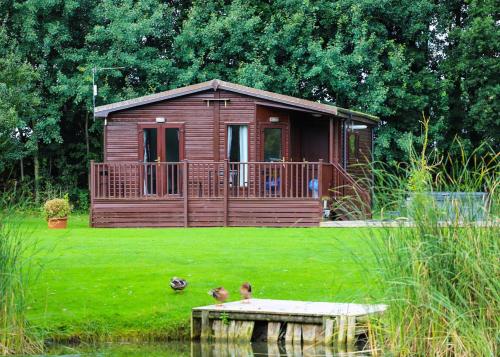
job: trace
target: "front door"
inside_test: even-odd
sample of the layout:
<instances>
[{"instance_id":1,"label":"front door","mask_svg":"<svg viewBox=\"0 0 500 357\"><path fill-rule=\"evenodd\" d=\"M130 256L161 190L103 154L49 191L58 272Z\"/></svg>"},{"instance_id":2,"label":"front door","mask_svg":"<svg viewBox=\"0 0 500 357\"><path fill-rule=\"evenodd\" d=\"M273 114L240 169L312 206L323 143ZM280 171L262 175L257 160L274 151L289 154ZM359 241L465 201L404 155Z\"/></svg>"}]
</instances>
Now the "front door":
<instances>
[{"instance_id":1,"label":"front door","mask_svg":"<svg viewBox=\"0 0 500 357\"><path fill-rule=\"evenodd\" d=\"M180 193L180 186L181 166L180 162L183 158L183 134L184 132L182 124L168 123L170 124L144 124L140 125L139 136L139 161L144 162L142 178L143 177L142 191L144 195L157 195L161 196L176 195Z\"/></svg>"}]
</instances>

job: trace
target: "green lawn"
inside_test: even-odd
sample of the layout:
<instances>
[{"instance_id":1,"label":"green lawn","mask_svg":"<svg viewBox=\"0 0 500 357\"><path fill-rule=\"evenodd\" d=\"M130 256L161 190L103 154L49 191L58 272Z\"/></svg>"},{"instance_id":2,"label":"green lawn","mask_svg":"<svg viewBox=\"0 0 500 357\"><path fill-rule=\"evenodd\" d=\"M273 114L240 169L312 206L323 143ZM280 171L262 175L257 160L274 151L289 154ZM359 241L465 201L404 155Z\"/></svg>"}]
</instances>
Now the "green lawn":
<instances>
[{"instance_id":1,"label":"green lawn","mask_svg":"<svg viewBox=\"0 0 500 357\"><path fill-rule=\"evenodd\" d=\"M213 303L207 292L211 288L222 285L231 291L230 301L238 299L237 291L242 282L248 280L254 285L254 297L265 298L347 302L360 302L376 300L378 293L366 270L370 263L365 233L358 229L297 228L283 229L262 228L120 229L90 229L87 216L71 216L68 230L48 230L42 218L24 218L37 244L37 260L43 265L40 274L30 290L29 318L32 325L48 332L47 337L67 338L77 336L87 339L99 336L107 338L177 336L188 333L190 308ZM184 277L190 282L186 292L175 294L167 284L172 276Z\"/></svg>"}]
</instances>

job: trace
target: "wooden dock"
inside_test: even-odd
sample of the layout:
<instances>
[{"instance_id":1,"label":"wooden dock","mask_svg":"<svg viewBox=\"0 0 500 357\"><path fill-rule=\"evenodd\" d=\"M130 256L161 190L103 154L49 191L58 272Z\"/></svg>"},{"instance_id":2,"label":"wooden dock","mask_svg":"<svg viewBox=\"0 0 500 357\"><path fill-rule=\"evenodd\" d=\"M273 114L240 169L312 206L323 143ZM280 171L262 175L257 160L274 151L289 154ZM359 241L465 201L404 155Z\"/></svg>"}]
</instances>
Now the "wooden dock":
<instances>
[{"instance_id":1,"label":"wooden dock","mask_svg":"<svg viewBox=\"0 0 500 357\"><path fill-rule=\"evenodd\" d=\"M359 336L367 336L370 316L382 313L386 310L386 305L368 305L344 303L315 302L261 299L252 299L248 302L240 301L194 308L192 312L191 331L191 338L195 340L208 341L266 341L270 343L281 341L292 345L322 343L329 345L335 344L341 349L348 348L354 345Z\"/></svg>"}]
</instances>

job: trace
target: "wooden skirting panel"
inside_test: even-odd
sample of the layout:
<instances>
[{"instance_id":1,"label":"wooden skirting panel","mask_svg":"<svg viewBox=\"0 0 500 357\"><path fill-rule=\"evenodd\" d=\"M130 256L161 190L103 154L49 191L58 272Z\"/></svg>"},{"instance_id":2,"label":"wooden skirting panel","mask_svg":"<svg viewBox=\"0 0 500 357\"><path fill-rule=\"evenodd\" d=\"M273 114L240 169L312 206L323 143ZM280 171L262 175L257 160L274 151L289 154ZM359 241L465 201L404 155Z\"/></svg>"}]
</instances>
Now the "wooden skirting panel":
<instances>
[{"instance_id":1,"label":"wooden skirting panel","mask_svg":"<svg viewBox=\"0 0 500 357\"><path fill-rule=\"evenodd\" d=\"M318 226L321 219L321 205L319 201L312 200L274 199L230 199L228 205L228 225L233 226L258 226L281 227L297 227Z\"/></svg>"},{"instance_id":2,"label":"wooden skirting panel","mask_svg":"<svg viewBox=\"0 0 500 357\"><path fill-rule=\"evenodd\" d=\"M171 199L167 200L146 200L142 201L126 200L95 200L91 212L91 222L93 227L180 227L184 226L184 207L182 199Z\"/></svg>"},{"instance_id":3,"label":"wooden skirting panel","mask_svg":"<svg viewBox=\"0 0 500 357\"><path fill-rule=\"evenodd\" d=\"M217 227L224 226L224 202L222 198L216 199L190 199L188 204L189 210L189 227Z\"/></svg>"},{"instance_id":4,"label":"wooden skirting panel","mask_svg":"<svg viewBox=\"0 0 500 357\"><path fill-rule=\"evenodd\" d=\"M313 200L278 199L239 199L229 198L227 205L227 226L234 226L299 227L318 226L321 219L321 205L319 201ZM185 223L184 216L184 200L180 198L164 200L94 200L91 211L91 226L96 227L183 227ZM190 198L188 204L188 226L193 227L210 227L225 226L224 198Z\"/></svg>"}]
</instances>

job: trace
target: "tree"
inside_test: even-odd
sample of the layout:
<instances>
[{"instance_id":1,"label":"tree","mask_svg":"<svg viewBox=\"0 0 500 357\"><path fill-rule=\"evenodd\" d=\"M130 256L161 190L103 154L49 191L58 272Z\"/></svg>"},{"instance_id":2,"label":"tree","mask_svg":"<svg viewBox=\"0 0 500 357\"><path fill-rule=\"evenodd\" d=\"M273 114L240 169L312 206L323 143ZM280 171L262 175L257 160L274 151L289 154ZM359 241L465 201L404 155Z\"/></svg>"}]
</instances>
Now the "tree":
<instances>
[{"instance_id":1,"label":"tree","mask_svg":"<svg viewBox=\"0 0 500 357\"><path fill-rule=\"evenodd\" d=\"M453 105L450 112L449 125L446 135L447 139L452 139L454 135L459 135L468 142L469 149L479 146L481 142L485 141L497 149L500 147L500 106L499 102L500 88L499 76L500 70L500 64L498 57L500 50L500 16L498 10L498 1L492 0L481 1L473 0L465 2L459 1L455 2L453 7L449 7L446 32L449 45L446 58L440 67L449 84L448 94L453 100Z\"/></svg>"},{"instance_id":2,"label":"tree","mask_svg":"<svg viewBox=\"0 0 500 357\"><path fill-rule=\"evenodd\" d=\"M24 180L24 158L37 152L38 130L40 126L37 110L40 104L40 97L36 87L39 76L35 69L29 64L22 60L14 41L8 37L6 29L3 25L0 29L0 173L4 173L6 178L10 177L17 161L19 162L20 176Z\"/></svg>"}]
</instances>

